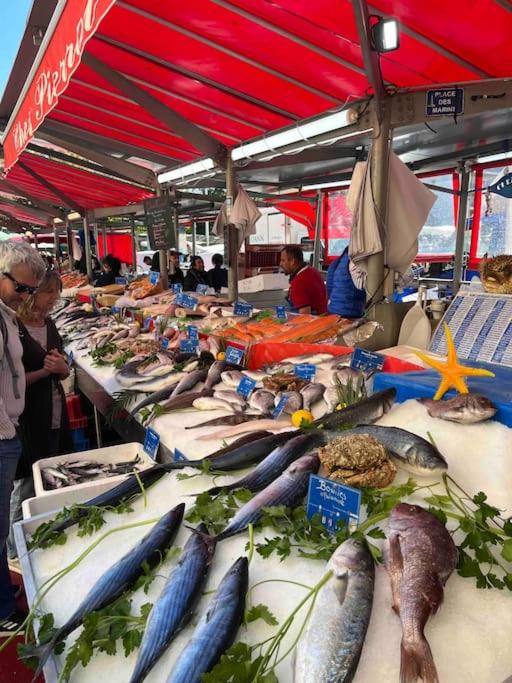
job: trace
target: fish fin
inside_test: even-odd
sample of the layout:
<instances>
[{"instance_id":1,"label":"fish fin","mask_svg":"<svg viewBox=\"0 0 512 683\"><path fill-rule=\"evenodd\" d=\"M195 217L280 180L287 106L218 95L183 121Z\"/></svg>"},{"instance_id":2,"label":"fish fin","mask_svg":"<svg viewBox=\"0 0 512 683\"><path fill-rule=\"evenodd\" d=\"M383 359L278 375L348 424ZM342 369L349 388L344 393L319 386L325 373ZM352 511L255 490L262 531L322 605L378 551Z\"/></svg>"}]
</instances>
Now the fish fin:
<instances>
[{"instance_id":1,"label":"fish fin","mask_svg":"<svg viewBox=\"0 0 512 683\"><path fill-rule=\"evenodd\" d=\"M392 534L388 539L388 558L386 563L393 567L394 571L393 571L391 580L392 598L392 608L397 615L400 615L400 601L398 588L396 582L392 577L395 576L395 572L399 572L401 576L403 569L403 558L398 534Z\"/></svg>"},{"instance_id":2,"label":"fish fin","mask_svg":"<svg viewBox=\"0 0 512 683\"><path fill-rule=\"evenodd\" d=\"M430 598L430 602L432 614L435 614L441 605L443 601L444 595L444 590L442 582L439 576L435 574L433 585L429 588Z\"/></svg>"},{"instance_id":3,"label":"fish fin","mask_svg":"<svg viewBox=\"0 0 512 683\"><path fill-rule=\"evenodd\" d=\"M31 683L36 683L46 663L57 643L57 641L54 636L50 641L31 647L32 648L27 647L22 655L18 655L21 660L35 657L39 658L38 659L37 667L32 678Z\"/></svg>"},{"instance_id":4,"label":"fish fin","mask_svg":"<svg viewBox=\"0 0 512 683\"><path fill-rule=\"evenodd\" d=\"M425 683L439 683L438 675L429 644L425 637L421 636L420 638L411 642L402 638L401 645L401 654L400 683L416 683L419 677Z\"/></svg>"},{"instance_id":5,"label":"fish fin","mask_svg":"<svg viewBox=\"0 0 512 683\"><path fill-rule=\"evenodd\" d=\"M205 525L201 524L196 528L189 526L185 524L185 528L197 535L201 537L206 543L210 547L215 545L220 538L217 536L213 536L208 533Z\"/></svg>"}]
</instances>

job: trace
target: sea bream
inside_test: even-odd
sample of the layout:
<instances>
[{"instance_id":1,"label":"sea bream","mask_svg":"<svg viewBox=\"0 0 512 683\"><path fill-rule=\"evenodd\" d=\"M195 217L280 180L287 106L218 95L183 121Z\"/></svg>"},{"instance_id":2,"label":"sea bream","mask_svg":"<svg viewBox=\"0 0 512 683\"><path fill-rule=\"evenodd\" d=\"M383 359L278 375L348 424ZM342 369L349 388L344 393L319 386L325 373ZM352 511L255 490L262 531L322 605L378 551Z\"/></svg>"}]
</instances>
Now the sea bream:
<instances>
[{"instance_id":1,"label":"sea bream","mask_svg":"<svg viewBox=\"0 0 512 683\"><path fill-rule=\"evenodd\" d=\"M215 542L204 533L207 528L201 524L198 531L203 533L193 533L189 538L177 563L173 569L162 591L154 604L147 621L142 641L138 653L136 664L128 683L141 683L167 648L176 634L185 626L201 596L215 551Z\"/></svg>"},{"instance_id":2,"label":"sea bream","mask_svg":"<svg viewBox=\"0 0 512 683\"><path fill-rule=\"evenodd\" d=\"M438 683L438 677L431 649L424 635L424 628L430 616L436 613L443 600L443 588L457 565L457 550L451 536L443 524L427 510L419 506L399 503L391 512L388 522L387 540L384 546L385 565L390 578L393 598L393 609L401 619L402 627L400 682L405 683L415 683L419 677L425 683Z\"/></svg>"},{"instance_id":3,"label":"sea bream","mask_svg":"<svg viewBox=\"0 0 512 683\"><path fill-rule=\"evenodd\" d=\"M224 653L233 643L244 616L246 596L248 587L248 561L246 557L240 557L233 564L223 578L193 634L173 667L167 683L201 683L202 675L212 669Z\"/></svg>"},{"instance_id":4,"label":"sea bream","mask_svg":"<svg viewBox=\"0 0 512 683\"><path fill-rule=\"evenodd\" d=\"M484 421L493 418L497 411L497 407L490 399L478 394L469 393L467 394L460 394L451 399L435 401L427 398L418 398L417 401L425 406L428 412L431 417L464 424L472 424Z\"/></svg>"},{"instance_id":5,"label":"sea bream","mask_svg":"<svg viewBox=\"0 0 512 683\"><path fill-rule=\"evenodd\" d=\"M138 544L107 570L93 586L66 622L56 630L50 641L35 647L28 656L37 656L39 660L37 670L32 680L36 681L44 665L57 643L66 639L82 622L85 616L93 612L104 608L118 598L134 584L147 566L151 568L157 565L163 554L172 544L181 524L185 508L184 504L180 504L163 516L142 539Z\"/></svg>"},{"instance_id":6,"label":"sea bream","mask_svg":"<svg viewBox=\"0 0 512 683\"><path fill-rule=\"evenodd\" d=\"M294 683L348 683L353 680L359 661L370 619L373 601L375 568L373 560L365 542L350 537L336 549L328 562L326 570L333 573L317 594L313 610L305 629L297 644L294 671Z\"/></svg>"}]
</instances>

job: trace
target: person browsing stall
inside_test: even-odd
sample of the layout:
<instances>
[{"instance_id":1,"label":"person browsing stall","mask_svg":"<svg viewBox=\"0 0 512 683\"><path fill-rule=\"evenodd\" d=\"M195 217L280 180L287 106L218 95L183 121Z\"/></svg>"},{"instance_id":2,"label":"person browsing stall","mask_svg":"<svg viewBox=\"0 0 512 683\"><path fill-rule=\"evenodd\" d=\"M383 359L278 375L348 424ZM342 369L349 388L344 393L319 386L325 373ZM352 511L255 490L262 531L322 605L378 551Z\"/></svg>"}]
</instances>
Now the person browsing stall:
<instances>
[{"instance_id":1,"label":"person browsing stall","mask_svg":"<svg viewBox=\"0 0 512 683\"><path fill-rule=\"evenodd\" d=\"M220 293L221 289L228 287L228 272L226 268L223 268L223 256L220 254L214 254L212 257L212 263L214 267L208 271L208 275L210 286L214 289L216 293Z\"/></svg>"},{"instance_id":2,"label":"person browsing stall","mask_svg":"<svg viewBox=\"0 0 512 683\"><path fill-rule=\"evenodd\" d=\"M180 284L183 286L185 277L183 272L180 266L180 253L172 249L169 253L169 273L168 278L169 286L176 284Z\"/></svg>"},{"instance_id":3,"label":"person browsing stall","mask_svg":"<svg viewBox=\"0 0 512 683\"><path fill-rule=\"evenodd\" d=\"M209 282L207 274L205 271L204 262L200 256L191 256L191 264L188 272L184 280L184 285L183 287L184 291L189 291L193 292L197 291L197 285L205 285L209 286Z\"/></svg>"},{"instance_id":4,"label":"person browsing stall","mask_svg":"<svg viewBox=\"0 0 512 683\"><path fill-rule=\"evenodd\" d=\"M106 286L115 284L115 279L120 276L121 270L121 263L119 259L111 254L107 254L102 260L102 272L95 283L96 287Z\"/></svg>"},{"instance_id":5,"label":"person browsing stall","mask_svg":"<svg viewBox=\"0 0 512 683\"><path fill-rule=\"evenodd\" d=\"M6 543L9 531L10 499L17 467L21 452L21 443L17 434L18 420L24 409L25 399L25 374L22 361L23 349L19 334L15 312L26 299L35 292L45 272L45 264L34 248L27 244L8 241L0 244L0 635L12 635L20 625L24 617L16 609L14 588L11 583L7 559Z\"/></svg>"},{"instance_id":6,"label":"person browsing stall","mask_svg":"<svg viewBox=\"0 0 512 683\"><path fill-rule=\"evenodd\" d=\"M282 250L280 265L285 274L289 275L290 287L288 295L288 300L293 311L301 313L320 315L327 312L327 297L325 285L319 272L314 268L305 263L302 250L296 246L287 246Z\"/></svg>"}]
</instances>

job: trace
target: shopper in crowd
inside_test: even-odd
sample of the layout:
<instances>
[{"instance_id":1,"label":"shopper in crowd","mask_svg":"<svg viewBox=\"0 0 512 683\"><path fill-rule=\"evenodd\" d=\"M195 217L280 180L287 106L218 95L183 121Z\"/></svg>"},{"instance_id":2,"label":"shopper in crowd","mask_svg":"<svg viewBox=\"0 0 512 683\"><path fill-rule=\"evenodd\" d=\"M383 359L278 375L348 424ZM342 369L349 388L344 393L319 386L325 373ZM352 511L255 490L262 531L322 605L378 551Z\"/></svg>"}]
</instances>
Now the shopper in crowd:
<instances>
[{"instance_id":1,"label":"shopper in crowd","mask_svg":"<svg viewBox=\"0 0 512 683\"><path fill-rule=\"evenodd\" d=\"M198 256L191 256L191 264L188 272L184 280L184 291L197 291L197 285L205 285L209 286L208 274L205 271L204 262L202 258Z\"/></svg>"},{"instance_id":2,"label":"shopper in crowd","mask_svg":"<svg viewBox=\"0 0 512 683\"><path fill-rule=\"evenodd\" d=\"M169 253L169 286L176 284L184 285L184 274L180 266L180 253L172 249Z\"/></svg>"},{"instance_id":3,"label":"shopper in crowd","mask_svg":"<svg viewBox=\"0 0 512 683\"><path fill-rule=\"evenodd\" d=\"M290 287L288 295L288 301L293 311L301 313L323 314L327 312L327 298L325 286L320 273L313 267L305 264L302 250L297 246L287 246L282 250L280 265L285 274L289 275Z\"/></svg>"},{"instance_id":4,"label":"shopper in crowd","mask_svg":"<svg viewBox=\"0 0 512 683\"><path fill-rule=\"evenodd\" d=\"M12 634L20 625L24 617L16 609L14 588L11 583L7 561L6 542L9 531L10 498L16 471L21 452L21 443L17 435L18 420L24 408L25 394L25 375L22 360L23 350L15 312L28 297L35 292L45 272L44 263L36 250L28 244L8 241L0 244L0 504L0 634Z\"/></svg>"},{"instance_id":5,"label":"shopper in crowd","mask_svg":"<svg viewBox=\"0 0 512 683\"><path fill-rule=\"evenodd\" d=\"M151 268L152 264L152 258L148 256L147 256L143 258L143 263L150 268Z\"/></svg>"},{"instance_id":6,"label":"shopper in crowd","mask_svg":"<svg viewBox=\"0 0 512 683\"><path fill-rule=\"evenodd\" d=\"M227 269L223 268L223 256L217 253L212 256L212 263L214 267L208 271L208 277L210 286L214 289L216 293L220 293L221 289L228 286L228 274Z\"/></svg>"},{"instance_id":7,"label":"shopper in crowd","mask_svg":"<svg viewBox=\"0 0 512 683\"><path fill-rule=\"evenodd\" d=\"M119 259L111 254L107 254L102 260L102 272L95 282L95 286L98 287L115 284L115 278L120 276L121 270L121 263Z\"/></svg>"},{"instance_id":8,"label":"shopper in crowd","mask_svg":"<svg viewBox=\"0 0 512 683\"><path fill-rule=\"evenodd\" d=\"M328 300L328 309L329 313L337 314L346 318L360 318L363 314L366 302L366 292L364 288L358 288L354 282L351 271L354 269L354 265L350 261L347 247L340 256L330 264L327 274L326 281Z\"/></svg>"},{"instance_id":9,"label":"shopper in crowd","mask_svg":"<svg viewBox=\"0 0 512 683\"><path fill-rule=\"evenodd\" d=\"M19 420L19 433L22 445L22 453L16 472L10 507L11 529L8 545L8 554L10 559L17 557L11 524L22 518L21 504L24 500L33 496L32 466L35 461L72 451L64 393L60 382L69 375L68 365L63 352L63 343L50 314L61 295L62 285L59 275L54 271L47 271L36 293L28 298L18 309L18 321L23 349L23 362L26 378L25 408Z\"/></svg>"}]
</instances>

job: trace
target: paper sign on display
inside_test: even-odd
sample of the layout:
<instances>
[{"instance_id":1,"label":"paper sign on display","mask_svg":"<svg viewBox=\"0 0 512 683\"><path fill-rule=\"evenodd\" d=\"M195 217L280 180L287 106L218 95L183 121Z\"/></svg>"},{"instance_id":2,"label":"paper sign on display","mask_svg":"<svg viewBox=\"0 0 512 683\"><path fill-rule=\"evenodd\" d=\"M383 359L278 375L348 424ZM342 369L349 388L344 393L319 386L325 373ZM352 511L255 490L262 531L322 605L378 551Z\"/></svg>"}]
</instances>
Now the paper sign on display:
<instances>
[{"instance_id":1,"label":"paper sign on display","mask_svg":"<svg viewBox=\"0 0 512 683\"><path fill-rule=\"evenodd\" d=\"M312 381L316 373L316 366L312 364L308 364L304 363L305 364L298 364L294 366L294 374L300 378L308 381Z\"/></svg>"},{"instance_id":2,"label":"paper sign on display","mask_svg":"<svg viewBox=\"0 0 512 683\"><path fill-rule=\"evenodd\" d=\"M149 279L151 284L154 285L158 284L158 283L160 279L160 273L156 271L150 271Z\"/></svg>"},{"instance_id":3,"label":"paper sign on display","mask_svg":"<svg viewBox=\"0 0 512 683\"><path fill-rule=\"evenodd\" d=\"M194 310L198 307L198 300L192 296L184 293L179 293L176 298L176 304L181 307L188 308Z\"/></svg>"},{"instance_id":4,"label":"paper sign on display","mask_svg":"<svg viewBox=\"0 0 512 683\"><path fill-rule=\"evenodd\" d=\"M175 283L173 284L172 284L171 288L174 293L177 294L181 293L183 290L183 285L180 283Z\"/></svg>"},{"instance_id":5,"label":"paper sign on display","mask_svg":"<svg viewBox=\"0 0 512 683\"><path fill-rule=\"evenodd\" d=\"M148 454L151 458L156 459L157 454L160 441L160 436L153 428L147 427L145 437L143 448L144 452Z\"/></svg>"},{"instance_id":6,"label":"paper sign on display","mask_svg":"<svg viewBox=\"0 0 512 683\"><path fill-rule=\"evenodd\" d=\"M287 319L286 308L284 305L280 305L275 307L276 309L276 315L277 319L285 320Z\"/></svg>"},{"instance_id":7,"label":"paper sign on display","mask_svg":"<svg viewBox=\"0 0 512 683\"><path fill-rule=\"evenodd\" d=\"M196 292L199 294L204 295L206 294L208 289L208 285L204 284L198 284L196 288Z\"/></svg>"},{"instance_id":8,"label":"paper sign on display","mask_svg":"<svg viewBox=\"0 0 512 683\"><path fill-rule=\"evenodd\" d=\"M179 449L175 448L173 458L174 462L188 462L189 459L182 453Z\"/></svg>"},{"instance_id":9,"label":"paper sign on display","mask_svg":"<svg viewBox=\"0 0 512 683\"><path fill-rule=\"evenodd\" d=\"M356 348L353 353L350 367L353 369L363 371L369 371L382 370L385 360L385 356L359 348Z\"/></svg>"},{"instance_id":10,"label":"paper sign on display","mask_svg":"<svg viewBox=\"0 0 512 683\"><path fill-rule=\"evenodd\" d=\"M68 364L71 365L73 364L74 359L74 355L72 351L70 351L67 355Z\"/></svg>"},{"instance_id":11,"label":"paper sign on display","mask_svg":"<svg viewBox=\"0 0 512 683\"><path fill-rule=\"evenodd\" d=\"M231 346L227 346L225 354L225 361L232 364L237 365L241 365L243 360L244 354L244 350Z\"/></svg>"},{"instance_id":12,"label":"paper sign on display","mask_svg":"<svg viewBox=\"0 0 512 683\"><path fill-rule=\"evenodd\" d=\"M349 528L357 526L359 519L359 515L361 500L361 491L334 481L322 478L316 475L310 475L306 512L309 519L318 513L324 527L330 532L337 532L340 520L346 522Z\"/></svg>"},{"instance_id":13,"label":"paper sign on display","mask_svg":"<svg viewBox=\"0 0 512 683\"><path fill-rule=\"evenodd\" d=\"M188 337L189 339L198 340L199 338L199 334L198 329L196 326L190 325L188 327Z\"/></svg>"},{"instance_id":14,"label":"paper sign on display","mask_svg":"<svg viewBox=\"0 0 512 683\"><path fill-rule=\"evenodd\" d=\"M115 277L115 284L120 285L127 285L128 282L126 277Z\"/></svg>"},{"instance_id":15,"label":"paper sign on display","mask_svg":"<svg viewBox=\"0 0 512 683\"><path fill-rule=\"evenodd\" d=\"M147 332L148 331L150 330L152 319L149 315L148 317L145 317L143 321L143 331Z\"/></svg>"},{"instance_id":16,"label":"paper sign on display","mask_svg":"<svg viewBox=\"0 0 512 683\"><path fill-rule=\"evenodd\" d=\"M234 307L234 315L237 316L244 316L244 317L252 315L253 310L253 306L250 304L237 301Z\"/></svg>"},{"instance_id":17,"label":"paper sign on display","mask_svg":"<svg viewBox=\"0 0 512 683\"><path fill-rule=\"evenodd\" d=\"M180 342L180 351L186 353L197 353L198 349L198 340L194 339L181 339Z\"/></svg>"},{"instance_id":18,"label":"paper sign on display","mask_svg":"<svg viewBox=\"0 0 512 683\"><path fill-rule=\"evenodd\" d=\"M121 313L121 308L119 307L112 307L111 311L113 315L120 315Z\"/></svg>"},{"instance_id":19,"label":"paper sign on display","mask_svg":"<svg viewBox=\"0 0 512 683\"><path fill-rule=\"evenodd\" d=\"M169 339L165 337L164 336L161 340L161 347L163 350L167 350L169 345Z\"/></svg>"},{"instance_id":20,"label":"paper sign on display","mask_svg":"<svg viewBox=\"0 0 512 683\"><path fill-rule=\"evenodd\" d=\"M279 418L283 411L286 406L289 397L287 396L283 396L279 401L272 414L272 417L275 419Z\"/></svg>"},{"instance_id":21,"label":"paper sign on display","mask_svg":"<svg viewBox=\"0 0 512 683\"><path fill-rule=\"evenodd\" d=\"M236 390L243 398L247 399L251 393L252 393L256 386L256 381L248 377L244 377L240 382Z\"/></svg>"}]
</instances>

